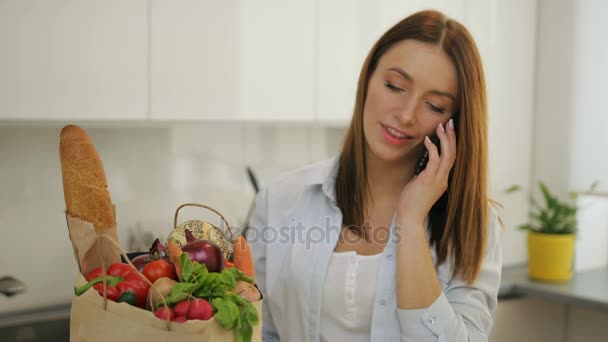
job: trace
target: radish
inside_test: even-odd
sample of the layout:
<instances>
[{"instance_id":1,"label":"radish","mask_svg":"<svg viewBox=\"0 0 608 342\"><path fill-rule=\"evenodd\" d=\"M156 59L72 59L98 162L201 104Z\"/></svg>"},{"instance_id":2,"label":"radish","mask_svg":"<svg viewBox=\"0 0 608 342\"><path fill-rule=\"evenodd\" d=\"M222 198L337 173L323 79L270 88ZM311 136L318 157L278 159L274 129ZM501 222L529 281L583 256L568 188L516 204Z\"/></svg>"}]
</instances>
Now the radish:
<instances>
[{"instance_id":1,"label":"radish","mask_svg":"<svg viewBox=\"0 0 608 342\"><path fill-rule=\"evenodd\" d=\"M173 320L175 316L174 317L174 312L170 307L168 310L164 307L161 307L154 312L155 316L161 319L165 320L170 319L168 320Z\"/></svg>"},{"instance_id":2,"label":"radish","mask_svg":"<svg viewBox=\"0 0 608 342\"><path fill-rule=\"evenodd\" d=\"M192 301L191 300L186 317L186 318L190 319L209 320L213 315L213 307L205 299L198 298Z\"/></svg>"},{"instance_id":3,"label":"radish","mask_svg":"<svg viewBox=\"0 0 608 342\"><path fill-rule=\"evenodd\" d=\"M183 323L187 321L186 317L182 316L178 316L173 319L173 322L179 323Z\"/></svg>"},{"instance_id":4,"label":"radish","mask_svg":"<svg viewBox=\"0 0 608 342\"><path fill-rule=\"evenodd\" d=\"M176 304L173 309L176 316L181 316L185 317L186 316L190 305L190 301L189 300L185 300Z\"/></svg>"}]
</instances>

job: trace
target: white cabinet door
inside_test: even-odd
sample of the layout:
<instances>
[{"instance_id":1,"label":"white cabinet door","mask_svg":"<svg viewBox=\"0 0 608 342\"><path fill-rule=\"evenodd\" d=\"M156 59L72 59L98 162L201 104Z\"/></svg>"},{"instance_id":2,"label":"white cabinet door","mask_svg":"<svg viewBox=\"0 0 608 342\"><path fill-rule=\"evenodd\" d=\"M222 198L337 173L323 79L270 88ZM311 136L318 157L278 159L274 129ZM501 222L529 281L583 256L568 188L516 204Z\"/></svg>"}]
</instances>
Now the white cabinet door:
<instances>
[{"instance_id":1,"label":"white cabinet door","mask_svg":"<svg viewBox=\"0 0 608 342\"><path fill-rule=\"evenodd\" d=\"M80 119L89 120L130 120L145 119L147 112L147 31L146 0L115 0L93 1L71 0L58 1L35 0L0 0L0 98L0 119L17 120L29 120L33 119L50 120Z\"/></svg>"},{"instance_id":2,"label":"white cabinet door","mask_svg":"<svg viewBox=\"0 0 608 342\"><path fill-rule=\"evenodd\" d=\"M327 1L319 0L318 57L319 61L317 71L318 75L316 88L318 101L317 120L324 124L337 125L343 125L351 118L353 109L359 72L374 38L368 24L369 17L364 8L365 0L341 0Z\"/></svg>"},{"instance_id":3,"label":"white cabinet door","mask_svg":"<svg viewBox=\"0 0 608 342\"><path fill-rule=\"evenodd\" d=\"M240 1L219 1L213 2L193 0L151 0L150 29L150 94L151 118L165 120L218 119L227 119L236 118L238 113L239 75L239 20Z\"/></svg>"},{"instance_id":4,"label":"white cabinet door","mask_svg":"<svg viewBox=\"0 0 608 342\"><path fill-rule=\"evenodd\" d=\"M317 113L317 120L324 124L340 126L346 125L351 118L355 100L358 78L365 58L375 42L384 32L403 18L420 10L433 8L442 11L449 16L461 21L464 16L464 0L405 1L401 0L379 0L375 1L359 0L334 0L332 1L319 1L319 16L318 45L319 55L317 89L318 104Z\"/></svg>"},{"instance_id":5,"label":"white cabinet door","mask_svg":"<svg viewBox=\"0 0 608 342\"><path fill-rule=\"evenodd\" d=\"M151 0L151 118L159 120L240 120L265 121L312 121L314 117L315 7L312 1L261 0L255 1L242 0L214 2L159 0Z\"/></svg>"},{"instance_id":6,"label":"white cabinet door","mask_svg":"<svg viewBox=\"0 0 608 342\"><path fill-rule=\"evenodd\" d=\"M315 55L316 51L315 36L316 25L315 1L305 0L242 0L243 4L240 13L240 67L241 75L239 93L240 117L245 120L254 119L286 121L303 121L310 122L314 120L315 102Z\"/></svg>"}]
</instances>

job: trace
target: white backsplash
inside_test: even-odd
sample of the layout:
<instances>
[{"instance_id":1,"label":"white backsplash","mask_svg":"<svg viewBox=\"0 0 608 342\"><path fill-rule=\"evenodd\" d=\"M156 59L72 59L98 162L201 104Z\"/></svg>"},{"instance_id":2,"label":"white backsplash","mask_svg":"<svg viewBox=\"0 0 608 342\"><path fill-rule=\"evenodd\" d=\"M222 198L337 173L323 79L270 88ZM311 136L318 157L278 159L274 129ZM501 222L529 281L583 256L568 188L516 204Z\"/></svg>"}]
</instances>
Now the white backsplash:
<instances>
[{"instance_id":1,"label":"white backsplash","mask_svg":"<svg viewBox=\"0 0 608 342\"><path fill-rule=\"evenodd\" d=\"M221 211L233 225L242 225L255 194L245 172L245 165L251 165L262 184L273 176L316 160L325 159L337 153L344 130L317 127L263 126L248 124L214 124L165 125L161 127L90 127L83 125L91 137L103 161L113 202L116 206L119 237L123 248L128 248L129 232L135 232L137 224L163 240L172 228L174 211L179 204L193 202L207 204ZM58 149L61 126L53 127L0 127L0 230L4 244L0 250L0 276L11 275L26 283L28 288L25 293L11 298L0 297L0 312L5 312L56 304L68 303L73 293L72 285L76 275L76 267L65 224L63 191ZM217 218L197 208L185 208L179 217L180 221L195 217L219 223Z\"/></svg>"}]
</instances>

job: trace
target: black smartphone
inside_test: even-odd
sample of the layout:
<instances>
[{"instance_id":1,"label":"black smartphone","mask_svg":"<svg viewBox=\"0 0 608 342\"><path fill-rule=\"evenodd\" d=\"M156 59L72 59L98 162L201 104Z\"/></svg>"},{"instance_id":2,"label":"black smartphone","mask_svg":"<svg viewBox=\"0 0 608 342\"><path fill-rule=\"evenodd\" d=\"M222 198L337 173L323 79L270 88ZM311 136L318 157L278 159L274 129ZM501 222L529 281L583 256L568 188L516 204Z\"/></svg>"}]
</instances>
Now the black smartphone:
<instances>
[{"instance_id":1,"label":"black smartphone","mask_svg":"<svg viewBox=\"0 0 608 342\"><path fill-rule=\"evenodd\" d=\"M417 175L421 173L425 168L427 164L429 159L429 154L425 147L425 152L423 156L420 159L418 163L415 171L415 175ZM433 142L437 147L440 154L440 144L438 136L434 133L433 135L429 137L432 143Z\"/></svg>"}]
</instances>

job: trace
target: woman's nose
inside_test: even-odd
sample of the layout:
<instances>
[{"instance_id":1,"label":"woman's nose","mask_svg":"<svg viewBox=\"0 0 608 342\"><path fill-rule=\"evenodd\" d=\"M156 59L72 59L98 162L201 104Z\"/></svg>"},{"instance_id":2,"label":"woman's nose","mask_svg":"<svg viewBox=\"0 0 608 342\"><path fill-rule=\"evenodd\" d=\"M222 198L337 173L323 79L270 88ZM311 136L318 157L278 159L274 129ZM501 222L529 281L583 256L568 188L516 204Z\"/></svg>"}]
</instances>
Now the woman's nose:
<instances>
[{"instance_id":1,"label":"woman's nose","mask_svg":"<svg viewBox=\"0 0 608 342\"><path fill-rule=\"evenodd\" d=\"M416 120L417 108L417 101L411 100L404 102L403 106L399 112L399 119L402 123L406 124L410 124L415 122Z\"/></svg>"}]
</instances>

